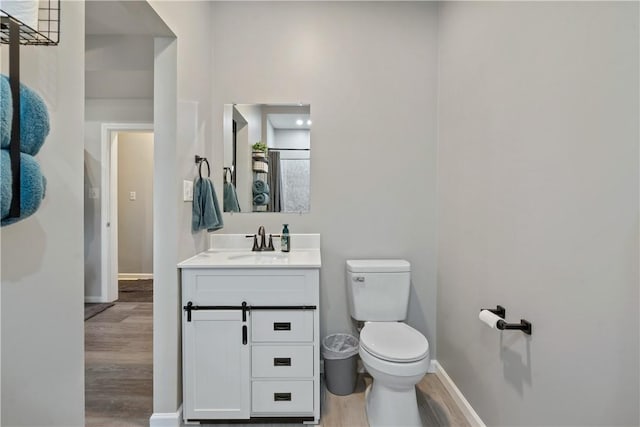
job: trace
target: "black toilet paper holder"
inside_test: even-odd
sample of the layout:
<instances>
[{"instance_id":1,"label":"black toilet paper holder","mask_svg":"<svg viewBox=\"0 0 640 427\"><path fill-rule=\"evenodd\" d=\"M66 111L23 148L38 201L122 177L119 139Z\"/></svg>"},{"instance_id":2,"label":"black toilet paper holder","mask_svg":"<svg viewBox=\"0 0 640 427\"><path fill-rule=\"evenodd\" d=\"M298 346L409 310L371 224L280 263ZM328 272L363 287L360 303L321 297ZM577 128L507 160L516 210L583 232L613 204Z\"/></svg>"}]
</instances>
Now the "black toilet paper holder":
<instances>
[{"instance_id":1,"label":"black toilet paper holder","mask_svg":"<svg viewBox=\"0 0 640 427\"><path fill-rule=\"evenodd\" d=\"M504 319L505 319L506 314L506 310L503 306L499 305L497 305L495 309L488 309L484 308L480 310L482 311L485 310L490 312Z\"/></svg>"},{"instance_id":2,"label":"black toilet paper holder","mask_svg":"<svg viewBox=\"0 0 640 427\"><path fill-rule=\"evenodd\" d=\"M520 323L508 323L503 320L498 320L496 324L496 328L500 330L522 330L525 334L532 335L532 324L528 321L524 319L520 319ZM505 320L506 314L506 309L498 304L495 309L483 309L491 312L501 318Z\"/></svg>"}]
</instances>

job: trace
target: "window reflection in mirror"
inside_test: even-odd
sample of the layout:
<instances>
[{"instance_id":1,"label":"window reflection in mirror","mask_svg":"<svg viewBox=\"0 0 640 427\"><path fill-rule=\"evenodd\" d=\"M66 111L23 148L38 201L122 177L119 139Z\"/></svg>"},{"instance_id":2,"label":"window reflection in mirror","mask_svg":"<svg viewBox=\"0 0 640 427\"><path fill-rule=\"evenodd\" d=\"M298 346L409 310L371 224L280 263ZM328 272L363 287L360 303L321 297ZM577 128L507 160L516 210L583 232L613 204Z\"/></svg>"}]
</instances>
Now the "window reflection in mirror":
<instances>
[{"instance_id":1,"label":"window reflection in mirror","mask_svg":"<svg viewBox=\"0 0 640 427\"><path fill-rule=\"evenodd\" d=\"M309 104L226 104L224 108L223 128L224 136L224 212L272 212L295 213L308 212L310 208L310 135L312 124Z\"/></svg>"}]
</instances>

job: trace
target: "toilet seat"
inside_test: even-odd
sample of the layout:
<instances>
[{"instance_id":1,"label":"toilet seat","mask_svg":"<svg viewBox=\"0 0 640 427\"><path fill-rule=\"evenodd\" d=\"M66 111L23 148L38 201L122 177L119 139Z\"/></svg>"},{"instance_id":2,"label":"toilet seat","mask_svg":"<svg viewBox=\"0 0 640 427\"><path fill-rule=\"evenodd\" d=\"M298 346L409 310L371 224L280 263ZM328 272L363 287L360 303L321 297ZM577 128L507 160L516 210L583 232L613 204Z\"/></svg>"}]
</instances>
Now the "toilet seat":
<instances>
[{"instance_id":1,"label":"toilet seat","mask_svg":"<svg viewBox=\"0 0 640 427\"><path fill-rule=\"evenodd\" d=\"M363 349L372 355L380 359L391 362L402 363L409 363L419 361L425 359L429 353L429 346L426 338L421 333L405 323L397 322L370 322L365 324L364 328L360 331L360 344Z\"/></svg>"},{"instance_id":2,"label":"toilet seat","mask_svg":"<svg viewBox=\"0 0 640 427\"><path fill-rule=\"evenodd\" d=\"M359 351L359 355L366 369L374 378L379 375L374 375L373 369L374 370L399 379L405 377L417 376L421 377L428 371L430 360L428 356L420 360L412 362L406 362L402 363L389 361L380 358L370 353L360 345Z\"/></svg>"}]
</instances>

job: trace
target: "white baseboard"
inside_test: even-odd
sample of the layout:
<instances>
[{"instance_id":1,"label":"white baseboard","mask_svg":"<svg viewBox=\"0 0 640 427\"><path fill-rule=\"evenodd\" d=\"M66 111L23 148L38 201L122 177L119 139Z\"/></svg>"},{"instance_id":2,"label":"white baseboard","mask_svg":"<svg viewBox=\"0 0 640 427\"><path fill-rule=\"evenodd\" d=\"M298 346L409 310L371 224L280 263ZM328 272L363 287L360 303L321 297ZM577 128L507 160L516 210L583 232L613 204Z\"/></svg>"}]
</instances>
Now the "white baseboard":
<instances>
[{"instance_id":1,"label":"white baseboard","mask_svg":"<svg viewBox=\"0 0 640 427\"><path fill-rule=\"evenodd\" d=\"M119 273L118 276L118 280L136 280L153 279L153 274L151 273Z\"/></svg>"},{"instance_id":2,"label":"white baseboard","mask_svg":"<svg viewBox=\"0 0 640 427\"><path fill-rule=\"evenodd\" d=\"M87 303L107 303L111 301L106 301L103 297L99 296L85 296L84 300L86 304Z\"/></svg>"},{"instance_id":3,"label":"white baseboard","mask_svg":"<svg viewBox=\"0 0 640 427\"><path fill-rule=\"evenodd\" d=\"M430 360L430 364L427 373L432 373L432 374L437 372L437 368L438 364L437 360Z\"/></svg>"},{"instance_id":4,"label":"white baseboard","mask_svg":"<svg viewBox=\"0 0 640 427\"><path fill-rule=\"evenodd\" d=\"M180 427L182 420L182 404L177 412L167 413L153 413L150 418L149 423L149 427Z\"/></svg>"},{"instance_id":5,"label":"white baseboard","mask_svg":"<svg viewBox=\"0 0 640 427\"><path fill-rule=\"evenodd\" d=\"M449 376L441 365L436 360L432 360L432 365L435 369L435 373L447 390L469 423L473 427L487 427ZM429 371L431 373L431 366Z\"/></svg>"}]
</instances>

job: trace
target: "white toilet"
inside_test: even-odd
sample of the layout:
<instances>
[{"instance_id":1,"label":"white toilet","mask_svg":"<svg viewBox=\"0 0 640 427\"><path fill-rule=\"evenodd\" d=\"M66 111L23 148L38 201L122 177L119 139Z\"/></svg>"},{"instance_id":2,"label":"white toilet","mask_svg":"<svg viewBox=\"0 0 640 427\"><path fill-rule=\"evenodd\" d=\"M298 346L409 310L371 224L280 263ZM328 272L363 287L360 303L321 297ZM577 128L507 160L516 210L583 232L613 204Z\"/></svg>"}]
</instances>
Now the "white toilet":
<instances>
[{"instance_id":1,"label":"white toilet","mask_svg":"<svg viewBox=\"0 0 640 427\"><path fill-rule=\"evenodd\" d=\"M410 263L404 260L347 260L347 284L351 318L366 322L360 333L360 344L359 353L365 367L373 378L373 382L366 392L366 412L370 427L387 426L421 426L416 397L415 386L427 372L430 363L428 340L419 332L401 321L406 318L410 291Z\"/></svg>"}]
</instances>

